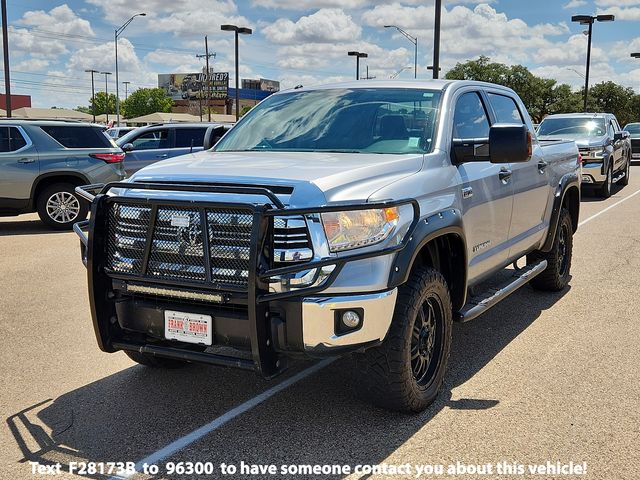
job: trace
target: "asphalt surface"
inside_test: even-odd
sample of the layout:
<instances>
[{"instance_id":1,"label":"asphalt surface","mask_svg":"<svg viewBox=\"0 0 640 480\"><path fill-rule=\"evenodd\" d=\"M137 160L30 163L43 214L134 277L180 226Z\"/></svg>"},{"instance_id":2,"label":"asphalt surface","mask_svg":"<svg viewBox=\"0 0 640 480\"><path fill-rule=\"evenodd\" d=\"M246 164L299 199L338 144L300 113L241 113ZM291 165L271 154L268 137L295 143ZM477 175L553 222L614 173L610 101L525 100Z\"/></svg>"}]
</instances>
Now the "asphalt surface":
<instances>
[{"instance_id":1,"label":"asphalt surface","mask_svg":"<svg viewBox=\"0 0 640 480\"><path fill-rule=\"evenodd\" d=\"M49 233L33 215L0 219L0 414L5 421L0 427L0 479L45 478L79 478L65 473L56 476L33 474L30 462L59 465L63 473L75 462L136 462L152 456L161 472L135 478L205 478L200 474L167 475L168 462L211 462L215 472L206 478L223 478L220 463L275 465L279 474L257 473L249 478L282 478L282 465L387 465L387 473L313 474L287 478L416 478L417 465L443 465L446 473L449 464L491 465L493 475L463 474L456 478L551 478L640 479L640 324L637 303L640 280L640 194L616 204L640 190L640 168L633 167L630 186L618 189L608 201L586 196L581 205L581 225L575 237L571 285L558 294L539 293L526 286L477 320L455 327L449 370L439 399L423 414L408 416L376 409L354 398L349 358L337 360L256 404L256 397L311 366L311 362L294 364L288 373L269 382L244 371L194 365L181 370L159 371L137 366L122 353L106 354L98 351L90 322L85 271L80 261L78 240L73 233ZM586 465L586 475L531 474L527 466L547 463ZM525 469L522 475L496 475L500 463ZM411 474L391 476L393 466L411 465ZM168 455L153 455L173 442ZM208 424L206 432L192 432ZM96 473L88 478L110 478ZM423 474L420 478L447 477Z\"/></svg>"}]
</instances>

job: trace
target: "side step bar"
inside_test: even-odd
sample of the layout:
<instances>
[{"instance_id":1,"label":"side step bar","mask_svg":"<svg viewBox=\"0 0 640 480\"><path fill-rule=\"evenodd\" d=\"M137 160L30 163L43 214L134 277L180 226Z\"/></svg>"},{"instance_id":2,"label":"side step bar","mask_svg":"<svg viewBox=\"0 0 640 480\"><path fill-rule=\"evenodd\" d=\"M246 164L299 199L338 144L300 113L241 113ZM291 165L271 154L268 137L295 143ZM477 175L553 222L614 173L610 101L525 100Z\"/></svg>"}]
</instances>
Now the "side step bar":
<instances>
[{"instance_id":1,"label":"side step bar","mask_svg":"<svg viewBox=\"0 0 640 480\"><path fill-rule=\"evenodd\" d=\"M474 319L520 288L545 270L547 266L547 261L543 260L536 264L529 265L515 272L510 282L494 288L491 288L482 294L472 297L463 308L454 318L457 322L465 322Z\"/></svg>"}]
</instances>

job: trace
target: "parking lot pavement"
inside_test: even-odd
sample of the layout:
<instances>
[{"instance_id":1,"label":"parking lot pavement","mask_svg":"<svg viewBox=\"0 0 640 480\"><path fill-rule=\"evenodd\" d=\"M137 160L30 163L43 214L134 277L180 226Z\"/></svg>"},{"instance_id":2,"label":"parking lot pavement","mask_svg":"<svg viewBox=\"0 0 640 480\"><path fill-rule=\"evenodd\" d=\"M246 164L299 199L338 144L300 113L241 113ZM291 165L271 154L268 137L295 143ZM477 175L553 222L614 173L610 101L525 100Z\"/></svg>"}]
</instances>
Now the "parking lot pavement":
<instances>
[{"instance_id":1,"label":"parking lot pavement","mask_svg":"<svg viewBox=\"0 0 640 480\"><path fill-rule=\"evenodd\" d=\"M606 200L588 197L581 203L583 223L575 236L571 287L557 294L544 294L525 287L475 321L456 326L449 370L440 398L423 414L409 416L378 410L356 399L351 391L350 359L337 360L265 399L257 396L314 364L298 362L283 376L270 382L243 371L194 365L181 370L157 371L135 365L123 354L103 354L96 346L90 321L84 269L80 261L78 241L73 233L48 233L33 216L0 219L0 352L1 366L0 413L6 421L0 428L0 479L34 478L28 461L61 462L63 471L73 462L139 461L152 456L163 468L166 462L213 462L217 472L209 478L220 478L218 464L324 465L427 464L529 464L586 462L588 479L636 479L640 470L640 351L637 346L640 332L636 303L640 274L640 169L633 167L630 184ZM345 474L321 478L371 478L361 474ZM161 473L151 478L198 478ZM246 406L246 411L218 419L239 406Z\"/></svg>"}]
</instances>

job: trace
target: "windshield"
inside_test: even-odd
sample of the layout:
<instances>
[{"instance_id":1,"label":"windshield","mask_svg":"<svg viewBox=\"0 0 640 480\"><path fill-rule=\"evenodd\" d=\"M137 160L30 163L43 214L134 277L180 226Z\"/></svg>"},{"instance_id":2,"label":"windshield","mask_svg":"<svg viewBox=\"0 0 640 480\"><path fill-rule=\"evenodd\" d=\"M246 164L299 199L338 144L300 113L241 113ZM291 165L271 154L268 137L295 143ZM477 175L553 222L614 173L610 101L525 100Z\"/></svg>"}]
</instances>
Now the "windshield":
<instances>
[{"instance_id":1,"label":"windshield","mask_svg":"<svg viewBox=\"0 0 640 480\"><path fill-rule=\"evenodd\" d=\"M630 133L632 138L640 138L640 123L632 123L634 124L629 124L624 127L624 130L629 132Z\"/></svg>"},{"instance_id":2,"label":"windshield","mask_svg":"<svg viewBox=\"0 0 640 480\"><path fill-rule=\"evenodd\" d=\"M271 96L249 112L215 147L215 151L293 151L396 154L425 153L431 150L441 91L411 89L359 88L355 89L331 89L283 93Z\"/></svg>"},{"instance_id":3,"label":"windshield","mask_svg":"<svg viewBox=\"0 0 640 480\"><path fill-rule=\"evenodd\" d=\"M603 118L574 117L576 118L550 118L543 120L537 133L541 136L561 136L565 138L601 137L606 134L605 122Z\"/></svg>"}]
</instances>

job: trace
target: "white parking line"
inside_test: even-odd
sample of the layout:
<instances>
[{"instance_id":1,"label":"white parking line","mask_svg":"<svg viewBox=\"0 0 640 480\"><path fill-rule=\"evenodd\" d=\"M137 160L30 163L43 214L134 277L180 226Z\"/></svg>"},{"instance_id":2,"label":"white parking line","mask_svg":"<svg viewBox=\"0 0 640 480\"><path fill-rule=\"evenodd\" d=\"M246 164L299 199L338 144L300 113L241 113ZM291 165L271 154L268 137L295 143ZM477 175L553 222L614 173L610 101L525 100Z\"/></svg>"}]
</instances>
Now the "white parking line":
<instances>
[{"instance_id":1,"label":"white parking line","mask_svg":"<svg viewBox=\"0 0 640 480\"><path fill-rule=\"evenodd\" d=\"M578 226L581 226L587 223L613 208L626 201L633 197L639 193L640 193L640 190L636 191L630 195L616 202L608 207L586 219L579 223Z\"/></svg>"},{"instance_id":2,"label":"white parking line","mask_svg":"<svg viewBox=\"0 0 640 480\"><path fill-rule=\"evenodd\" d=\"M232 409L203 426L174 441L136 463L136 471L141 472L144 464L156 464L202 438L242 414L252 409L290 386L328 366L336 358L331 358L322 361L306 369ZM606 212L640 193L640 189L579 223L582 226ZM114 476L110 480L131 478L132 475L122 477Z\"/></svg>"},{"instance_id":3,"label":"white parking line","mask_svg":"<svg viewBox=\"0 0 640 480\"><path fill-rule=\"evenodd\" d=\"M287 379L256 396L232 409L210 422L165 446L136 463L136 472L141 472L144 464L155 464L179 451L221 427L238 416L252 409L278 393L292 385L324 368L337 359L329 358L319 362ZM119 476L112 477L108 480L124 479L129 478L133 475Z\"/></svg>"}]
</instances>

